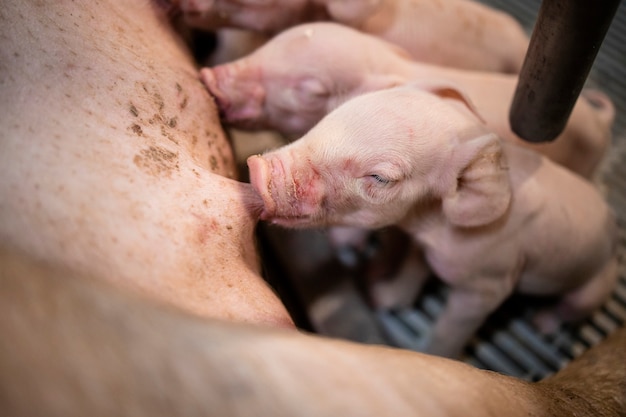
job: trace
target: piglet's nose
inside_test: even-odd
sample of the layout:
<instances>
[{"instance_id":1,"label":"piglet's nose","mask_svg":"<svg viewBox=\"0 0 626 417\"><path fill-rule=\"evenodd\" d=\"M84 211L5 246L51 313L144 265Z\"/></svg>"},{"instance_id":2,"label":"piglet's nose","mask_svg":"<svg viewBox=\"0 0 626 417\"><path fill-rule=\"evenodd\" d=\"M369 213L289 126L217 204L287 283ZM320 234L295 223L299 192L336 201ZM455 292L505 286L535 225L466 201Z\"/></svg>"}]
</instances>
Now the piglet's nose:
<instances>
[{"instance_id":1,"label":"piglet's nose","mask_svg":"<svg viewBox=\"0 0 626 417\"><path fill-rule=\"evenodd\" d=\"M251 184L256 191L261 197L264 203L264 210L261 215L261 219L265 220L273 214L276 210L276 204L270 192L270 167L267 161L262 157L258 155L254 155L247 158L247 163L249 170Z\"/></svg>"},{"instance_id":2,"label":"piglet's nose","mask_svg":"<svg viewBox=\"0 0 626 417\"><path fill-rule=\"evenodd\" d=\"M203 83L209 92L215 99L217 103L219 112L222 118L226 113L230 104L230 103L226 96L219 86L218 80L213 70L209 68L203 68L200 72L200 79Z\"/></svg>"}]
</instances>

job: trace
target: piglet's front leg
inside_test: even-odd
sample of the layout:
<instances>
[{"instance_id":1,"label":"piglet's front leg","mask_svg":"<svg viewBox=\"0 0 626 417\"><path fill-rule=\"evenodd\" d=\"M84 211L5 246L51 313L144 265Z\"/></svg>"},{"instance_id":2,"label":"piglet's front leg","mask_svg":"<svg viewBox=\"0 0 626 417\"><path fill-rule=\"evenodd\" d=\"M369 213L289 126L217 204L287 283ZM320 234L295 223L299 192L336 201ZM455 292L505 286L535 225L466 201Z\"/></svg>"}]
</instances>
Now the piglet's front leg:
<instances>
[{"instance_id":1,"label":"piglet's front leg","mask_svg":"<svg viewBox=\"0 0 626 417\"><path fill-rule=\"evenodd\" d=\"M458 358L466 345L492 312L496 310L512 293L521 269L519 265L509 274L478 277L472 279L471 285L463 285L451 286L445 306L435 323L431 335L427 339L423 350L427 353L453 358Z\"/></svg>"}]
</instances>

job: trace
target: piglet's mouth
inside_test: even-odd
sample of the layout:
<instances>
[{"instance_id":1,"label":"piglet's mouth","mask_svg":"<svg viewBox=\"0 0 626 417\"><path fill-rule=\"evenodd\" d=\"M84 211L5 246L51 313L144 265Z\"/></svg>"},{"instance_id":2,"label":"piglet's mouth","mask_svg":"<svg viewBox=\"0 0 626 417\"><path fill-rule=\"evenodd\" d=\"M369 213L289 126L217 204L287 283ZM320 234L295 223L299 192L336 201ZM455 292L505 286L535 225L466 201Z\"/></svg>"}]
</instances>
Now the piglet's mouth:
<instances>
[{"instance_id":1,"label":"piglet's mouth","mask_svg":"<svg viewBox=\"0 0 626 417\"><path fill-rule=\"evenodd\" d=\"M264 158L258 155L254 155L246 159L250 174L250 181L254 189L260 196L264 204L264 209L260 216L260 220L267 220L273 217L277 209L276 203L271 193L271 186L272 186L270 177L271 173L271 166Z\"/></svg>"},{"instance_id":2,"label":"piglet's mouth","mask_svg":"<svg viewBox=\"0 0 626 417\"><path fill-rule=\"evenodd\" d=\"M200 79L209 93L214 99L217 105L219 114L221 119L226 119L226 115L227 115L231 106L230 102L220 88L218 81L212 69L210 68L203 68L200 72Z\"/></svg>"},{"instance_id":3,"label":"piglet's mouth","mask_svg":"<svg viewBox=\"0 0 626 417\"><path fill-rule=\"evenodd\" d=\"M288 174L290 162L271 154L266 156L255 155L248 158L247 163L249 168L251 184L263 201L264 208L260 215L260 220L268 221L274 224L292 227L314 226L323 224L324 217L315 205L310 204L304 199L298 198L299 194L295 180Z\"/></svg>"},{"instance_id":4,"label":"piglet's mouth","mask_svg":"<svg viewBox=\"0 0 626 417\"><path fill-rule=\"evenodd\" d=\"M272 216L269 219L272 224L288 227L295 227L293 228L309 226L313 223L313 217L306 215L301 216Z\"/></svg>"},{"instance_id":5,"label":"piglet's mouth","mask_svg":"<svg viewBox=\"0 0 626 417\"><path fill-rule=\"evenodd\" d=\"M203 68L200 72L200 79L209 93L213 98L218 108L220 119L230 125L249 130L266 127L267 122L262 108L265 98L264 88L257 81L244 79L244 75L236 74L236 64L227 64L209 68Z\"/></svg>"}]
</instances>

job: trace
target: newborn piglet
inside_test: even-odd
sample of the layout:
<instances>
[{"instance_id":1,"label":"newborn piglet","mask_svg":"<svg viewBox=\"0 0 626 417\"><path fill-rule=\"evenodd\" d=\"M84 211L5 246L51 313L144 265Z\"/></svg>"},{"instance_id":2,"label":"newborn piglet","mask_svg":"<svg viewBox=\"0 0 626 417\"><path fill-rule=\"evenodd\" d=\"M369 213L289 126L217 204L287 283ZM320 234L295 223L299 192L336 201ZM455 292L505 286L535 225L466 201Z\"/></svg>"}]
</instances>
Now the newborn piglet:
<instances>
[{"instance_id":1,"label":"newborn piglet","mask_svg":"<svg viewBox=\"0 0 626 417\"><path fill-rule=\"evenodd\" d=\"M419 86L408 85L361 95L348 101L329 114L299 140L269 153L248 158L251 182L264 201L261 219L286 227L307 228L341 225L375 229L395 224L411 235L432 271L450 287L447 303L426 340L425 352L455 357L490 314L515 291L538 296L562 295L553 313L543 315L544 322L581 319L600 306L610 293L616 280L615 221L612 211L592 184L537 153L503 141L483 124L459 94L452 94L448 88L440 95L423 91Z\"/></svg>"},{"instance_id":2,"label":"newborn piglet","mask_svg":"<svg viewBox=\"0 0 626 417\"><path fill-rule=\"evenodd\" d=\"M277 0L269 1L247 0L180 0L179 6L187 23L193 26L210 30L226 27L246 29L274 35L295 24L322 20L333 21L376 36L403 47L416 59L453 67L515 73L521 69L529 41L528 37L520 23L508 14L475 1L465 0L350 0Z\"/></svg>"}]
</instances>

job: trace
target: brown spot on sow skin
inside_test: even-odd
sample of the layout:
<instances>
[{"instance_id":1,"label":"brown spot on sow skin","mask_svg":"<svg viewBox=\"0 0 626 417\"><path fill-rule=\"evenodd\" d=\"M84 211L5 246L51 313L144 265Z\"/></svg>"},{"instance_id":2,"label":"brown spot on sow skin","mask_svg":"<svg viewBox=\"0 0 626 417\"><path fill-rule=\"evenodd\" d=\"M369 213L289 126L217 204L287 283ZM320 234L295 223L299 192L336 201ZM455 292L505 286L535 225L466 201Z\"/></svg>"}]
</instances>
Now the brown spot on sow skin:
<instances>
[{"instance_id":1,"label":"brown spot on sow skin","mask_svg":"<svg viewBox=\"0 0 626 417\"><path fill-rule=\"evenodd\" d=\"M182 110L186 108L188 103L188 98L186 97L184 97L179 106L180 109Z\"/></svg>"},{"instance_id":2,"label":"brown spot on sow skin","mask_svg":"<svg viewBox=\"0 0 626 417\"><path fill-rule=\"evenodd\" d=\"M216 157L212 155L209 157L209 161L210 169L213 171L217 171L218 167L218 162Z\"/></svg>"},{"instance_id":3,"label":"brown spot on sow skin","mask_svg":"<svg viewBox=\"0 0 626 417\"><path fill-rule=\"evenodd\" d=\"M133 161L140 169L149 174L155 176L169 176L175 170L179 170L178 154L157 146L151 146L142 150L135 156Z\"/></svg>"},{"instance_id":4,"label":"brown spot on sow skin","mask_svg":"<svg viewBox=\"0 0 626 417\"><path fill-rule=\"evenodd\" d=\"M130 126L130 128L137 136L141 136L143 135L143 131L141 127L137 124L134 124Z\"/></svg>"},{"instance_id":5,"label":"brown spot on sow skin","mask_svg":"<svg viewBox=\"0 0 626 417\"><path fill-rule=\"evenodd\" d=\"M157 92L156 91L153 95L155 104L157 105L159 110L162 111L165 107L165 102L162 96Z\"/></svg>"},{"instance_id":6,"label":"brown spot on sow skin","mask_svg":"<svg viewBox=\"0 0 626 417\"><path fill-rule=\"evenodd\" d=\"M171 134L168 132L164 126L161 126L161 135L174 143L178 145L179 143L177 139Z\"/></svg>"},{"instance_id":7,"label":"brown spot on sow skin","mask_svg":"<svg viewBox=\"0 0 626 417\"><path fill-rule=\"evenodd\" d=\"M163 117L159 114L154 114L152 118L148 120L148 123L151 124L159 123L163 123Z\"/></svg>"},{"instance_id":8,"label":"brown spot on sow skin","mask_svg":"<svg viewBox=\"0 0 626 417\"><path fill-rule=\"evenodd\" d=\"M139 114L137 109L133 103L130 103L129 110L131 114L135 117L138 117L138 113Z\"/></svg>"}]
</instances>

